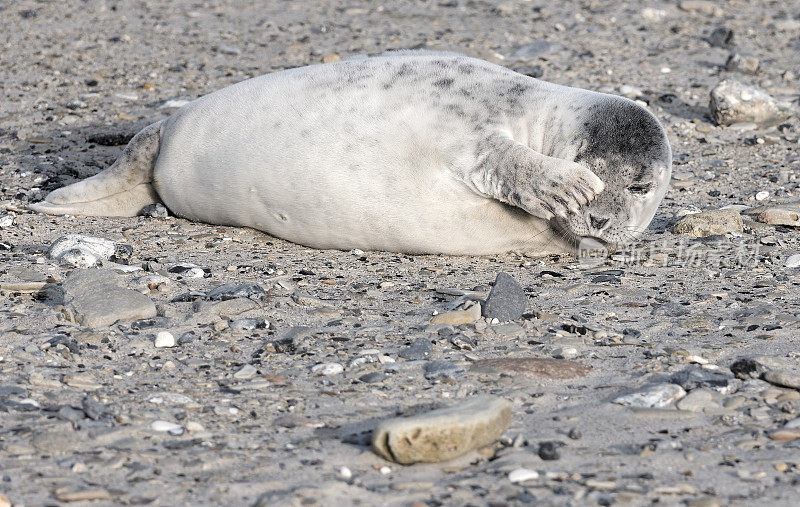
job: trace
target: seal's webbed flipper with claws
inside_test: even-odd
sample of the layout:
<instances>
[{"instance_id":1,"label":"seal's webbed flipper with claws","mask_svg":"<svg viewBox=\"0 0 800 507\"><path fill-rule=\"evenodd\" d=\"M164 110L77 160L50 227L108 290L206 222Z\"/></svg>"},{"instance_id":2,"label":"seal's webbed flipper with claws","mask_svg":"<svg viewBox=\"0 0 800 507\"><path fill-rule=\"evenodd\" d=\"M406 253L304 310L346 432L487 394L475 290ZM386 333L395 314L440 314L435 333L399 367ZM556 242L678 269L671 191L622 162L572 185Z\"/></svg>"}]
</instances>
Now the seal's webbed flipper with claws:
<instances>
[{"instance_id":1,"label":"seal's webbed flipper with claws","mask_svg":"<svg viewBox=\"0 0 800 507\"><path fill-rule=\"evenodd\" d=\"M479 157L479 162L468 178L478 191L506 203L523 209L532 215L548 220L556 216L566 218L569 213L578 213L580 208L593 200L605 187L603 181L587 167L577 163L544 155L508 137L495 134L484 141L485 149Z\"/></svg>"},{"instance_id":2,"label":"seal's webbed flipper with claws","mask_svg":"<svg viewBox=\"0 0 800 507\"><path fill-rule=\"evenodd\" d=\"M160 202L152 185L153 170L158 153L161 135L161 121L146 127L133 137L114 164L97 175L51 192L43 201L29 206L32 210L50 214L69 214L73 215L126 217L135 216L147 205Z\"/></svg>"}]
</instances>

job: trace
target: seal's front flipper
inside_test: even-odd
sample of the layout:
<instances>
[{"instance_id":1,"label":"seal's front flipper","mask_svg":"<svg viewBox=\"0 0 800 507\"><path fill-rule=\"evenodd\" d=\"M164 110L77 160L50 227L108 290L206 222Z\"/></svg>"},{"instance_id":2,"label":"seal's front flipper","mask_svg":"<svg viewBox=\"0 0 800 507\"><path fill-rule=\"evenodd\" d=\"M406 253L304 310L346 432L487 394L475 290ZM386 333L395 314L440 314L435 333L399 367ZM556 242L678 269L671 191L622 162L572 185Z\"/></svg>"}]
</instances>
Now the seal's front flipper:
<instances>
[{"instance_id":1,"label":"seal's front flipper","mask_svg":"<svg viewBox=\"0 0 800 507\"><path fill-rule=\"evenodd\" d=\"M468 182L478 191L504 202L521 208L533 215L548 220L555 216L566 217L570 212L577 213L581 207L593 200L605 187L603 181L589 169L577 163L544 155L508 137L494 134L480 145L484 148L478 158L478 162L467 176Z\"/></svg>"},{"instance_id":2,"label":"seal's front flipper","mask_svg":"<svg viewBox=\"0 0 800 507\"><path fill-rule=\"evenodd\" d=\"M158 197L151 183L155 163L159 150L161 121L148 126L133 137L114 164L95 176L51 192L43 201L29 206L31 210L52 214L65 214L95 216L136 216L145 206L158 202Z\"/></svg>"}]
</instances>

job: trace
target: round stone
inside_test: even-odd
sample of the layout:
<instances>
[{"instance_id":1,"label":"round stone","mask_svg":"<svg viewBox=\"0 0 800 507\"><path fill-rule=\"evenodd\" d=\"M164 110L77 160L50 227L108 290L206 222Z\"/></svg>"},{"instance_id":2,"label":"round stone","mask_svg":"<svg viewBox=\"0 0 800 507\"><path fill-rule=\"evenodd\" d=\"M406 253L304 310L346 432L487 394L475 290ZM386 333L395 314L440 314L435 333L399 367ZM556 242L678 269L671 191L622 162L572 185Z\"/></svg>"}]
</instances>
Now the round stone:
<instances>
[{"instance_id":1,"label":"round stone","mask_svg":"<svg viewBox=\"0 0 800 507\"><path fill-rule=\"evenodd\" d=\"M332 375L339 374L343 372L344 368L340 363L331 362L329 363L321 363L316 365L311 368L311 372L316 374L323 375Z\"/></svg>"},{"instance_id":2,"label":"round stone","mask_svg":"<svg viewBox=\"0 0 800 507\"><path fill-rule=\"evenodd\" d=\"M166 331L162 331L157 334L155 341L155 348L166 348L175 347L176 343L174 336L170 332Z\"/></svg>"},{"instance_id":3,"label":"round stone","mask_svg":"<svg viewBox=\"0 0 800 507\"><path fill-rule=\"evenodd\" d=\"M519 468L514 470L509 473L508 478L511 483L519 483L527 481L536 479L539 477L539 473L537 471L525 468Z\"/></svg>"}]
</instances>

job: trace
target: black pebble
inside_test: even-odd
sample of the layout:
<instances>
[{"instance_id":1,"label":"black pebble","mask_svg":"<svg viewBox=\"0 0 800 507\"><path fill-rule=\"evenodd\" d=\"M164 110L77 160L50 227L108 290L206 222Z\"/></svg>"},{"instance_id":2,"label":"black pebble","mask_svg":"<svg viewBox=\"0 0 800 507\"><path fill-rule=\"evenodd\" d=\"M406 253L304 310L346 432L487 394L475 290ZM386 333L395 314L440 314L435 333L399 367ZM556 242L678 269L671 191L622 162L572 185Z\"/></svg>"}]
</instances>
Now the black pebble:
<instances>
[{"instance_id":1,"label":"black pebble","mask_svg":"<svg viewBox=\"0 0 800 507\"><path fill-rule=\"evenodd\" d=\"M541 442L539 446L538 453L539 457L543 460L558 460L560 457L559 447L560 447L564 444L560 442L549 441L545 442Z\"/></svg>"}]
</instances>

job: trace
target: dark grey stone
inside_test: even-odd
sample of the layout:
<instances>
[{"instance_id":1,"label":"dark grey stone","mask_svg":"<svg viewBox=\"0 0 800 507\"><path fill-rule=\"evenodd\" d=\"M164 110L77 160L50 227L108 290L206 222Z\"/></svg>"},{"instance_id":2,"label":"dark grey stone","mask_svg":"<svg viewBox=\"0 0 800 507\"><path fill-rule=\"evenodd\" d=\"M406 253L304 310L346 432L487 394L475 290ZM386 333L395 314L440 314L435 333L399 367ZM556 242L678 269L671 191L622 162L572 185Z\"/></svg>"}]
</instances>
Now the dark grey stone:
<instances>
[{"instance_id":1,"label":"dark grey stone","mask_svg":"<svg viewBox=\"0 0 800 507\"><path fill-rule=\"evenodd\" d=\"M267 320L262 318L242 318L232 321L229 325L230 328L236 330L241 330L246 331L258 329L265 329L269 327L269 324Z\"/></svg>"},{"instance_id":2,"label":"dark grey stone","mask_svg":"<svg viewBox=\"0 0 800 507\"><path fill-rule=\"evenodd\" d=\"M431 353L431 343L429 339L424 337L422 337L415 340L410 346L399 351L397 356L409 360L418 360L427 359Z\"/></svg>"},{"instance_id":3,"label":"dark grey stone","mask_svg":"<svg viewBox=\"0 0 800 507\"><path fill-rule=\"evenodd\" d=\"M8 384L0 384L0 397L4 398L11 396L26 396L28 391L24 388L19 386Z\"/></svg>"},{"instance_id":4,"label":"dark grey stone","mask_svg":"<svg viewBox=\"0 0 800 507\"><path fill-rule=\"evenodd\" d=\"M500 321L511 321L520 319L527 305L527 300L523 289L519 283L510 275L504 272L499 272L496 277L494 284L490 293L483 305L482 310L483 316L491 319L496 318Z\"/></svg>"},{"instance_id":5,"label":"dark grey stone","mask_svg":"<svg viewBox=\"0 0 800 507\"><path fill-rule=\"evenodd\" d=\"M359 379L360 381L366 383L377 383L382 381L386 379L387 377L386 373L382 372L373 372L360 376Z\"/></svg>"},{"instance_id":6,"label":"dark grey stone","mask_svg":"<svg viewBox=\"0 0 800 507\"><path fill-rule=\"evenodd\" d=\"M139 215L154 218L166 218L170 215L166 207L160 203L155 203L144 207L139 213Z\"/></svg>"},{"instance_id":7,"label":"dark grey stone","mask_svg":"<svg viewBox=\"0 0 800 507\"><path fill-rule=\"evenodd\" d=\"M730 367L731 372L738 378L744 380L760 378L767 370L767 369L764 365L753 359L747 358L741 358L734 362Z\"/></svg>"},{"instance_id":8,"label":"dark grey stone","mask_svg":"<svg viewBox=\"0 0 800 507\"><path fill-rule=\"evenodd\" d=\"M663 316L674 317L688 315L690 312L689 306L683 305L679 303L666 303L657 306L652 309L651 314L654 316Z\"/></svg>"},{"instance_id":9,"label":"dark grey stone","mask_svg":"<svg viewBox=\"0 0 800 507\"><path fill-rule=\"evenodd\" d=\"M107 407L93 396L88 396L82 400L82 405L83 411L86 415L88 417L95 420L100 419L109 413Z\"/></svg>"},{"instance_id":10,"label":"dark grey stone","mask_svg":"<svg viewBox=\"0 0 800 507\"><path fill-rule=\"evenodd\" d=\"M252 282L240 284L236 283L228 283L213 289L206 294L206 299L214 301L221 301L239 298L246 298L257 301L265 302L267 295L263 288L259 284Z\"/></svg>"},{"instance_id":11,"label":"dark grey stone","mask_svg":"<svg viewBox=\"0 0 800 507\"><path fill-rule=\"evenodd\" d=\"M199 338L194 332L190 331L182 334L177 341L178 345L184 345L195 341Z\"/></svg>"},{"instance_id":12,"label":"dark grey stone","mask_svg":"<svg viewBox=\"0 0 800 507\"><path fill-rule=\"evenodd\" d=\"M688 391L698 388L710 388L726 394L734 392L738 386L733 376L722 372L706 370L699 367L690 367L672 375L670 379L671 382L680 386L685 390Z\"/></svg>"},{"instance_id":13,"label":"dark grey stone","mask_svg":"<svg viewBox=\"0 0 800 507\"><path fill-rule=\"evenodd\" d=\"M465 372L465 369L448 361L442 360L429 362L425 366L425 378L429 380L444 379L455 379L462 376Z\"/></svg>"},{"instance_id":14,"label":"dark grey stone","mask_svg":"<svg viewBox=\"0 0 800 507\"><path fill-rule=\"evenodd\" d=\"M84 419L86 417L85 413L81 410L68 406L62 406L56 413L56 417L63 420L74 422Z\"/></svg>"},{"instance_id":15,"label":"dark grey stone","mask_svg":"<svg viewBox=\"0 0 800 507\"><path fill-rule=\"evenodd\" d=\"M734 42L734 33L732 29L724 26L719 26L710 35L707 40L712 47L729 48L733 46Z\"/></svg>"},{"instance_id":16,"label":"dark grey stone","mask_svg":"<svg viewBox=\"0 0 800 507\"><path fill-rule=\"evenodd\" d=\"M563 442L555 441L547 441L539 443L538 453L539 457L543 460L558 460L560 456L559 448L565 445Z\"/></svg>"},{"instance_id":17,"label":"dark grey stone","mask_svg":"<svg viewBox=\"0 0 800 507\"><path fill-rule=\"evenodd\" d=\"M560 51L565 47L560 44L543 40L537 40L530 43L525 44L519 47L512 53L511 58L516 59L531 59Z\"/></svg>"}]
</instances>

